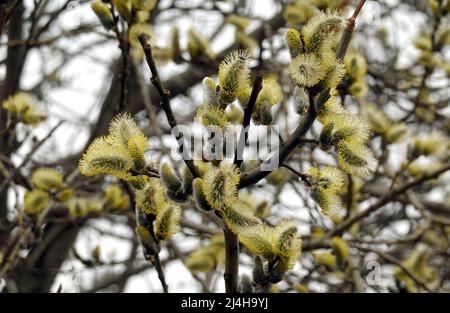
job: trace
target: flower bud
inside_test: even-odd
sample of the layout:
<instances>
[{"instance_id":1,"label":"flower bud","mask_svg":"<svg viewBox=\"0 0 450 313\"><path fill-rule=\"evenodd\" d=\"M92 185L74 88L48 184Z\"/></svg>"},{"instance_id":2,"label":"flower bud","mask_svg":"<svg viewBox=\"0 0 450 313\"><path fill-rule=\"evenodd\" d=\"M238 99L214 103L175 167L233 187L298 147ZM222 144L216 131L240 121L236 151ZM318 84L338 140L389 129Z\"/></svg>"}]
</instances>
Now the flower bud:
<instances>
[{"instance_id":1,"label":"flower bud","mask_svg":"<svg viewBox=\"0 0 450 313\"><path fill-rule=\"evenodd\" d=\"M242 274L240 278L240 289L241 293L253 293L253 289L252 282L250 278L247 274Z\"/></svg>"},{"instance_id":2,"label":"flower bud","mask_svg":"<svg viewBox=\"0 0 450 313\"><path fill-rule=\"evenodd\" d=\"M130 0L113 0L114 7L115 7L122 18L123 19L127 22L131 22L131 9L132 9Z\"/></svg>"},{"instance_id":3,"label":"flower bud","mask_svg":"<svg viewBox=\"0 0 450 313\"><path fill-rule=\"evenodd\" d=\"M193 197L197 207L202 210L209 211L213 210L213 208L209 205L203 192L203 186L204 182L202 178L197 178L193 180L193 185L192 183L193 189Z\"/></svg>"},{"instance_id":4,"label":"flower bud","mask_svg":"<svg viewBox=\"0 0 450 313\"><path fill-rule=\"evenodd\" d=\"M99 19L101 23L105 28L106 30L110 30L115 26L115 22L109 5L99 0L92 2L91 7Z\"/></svg>"}]
</instances>

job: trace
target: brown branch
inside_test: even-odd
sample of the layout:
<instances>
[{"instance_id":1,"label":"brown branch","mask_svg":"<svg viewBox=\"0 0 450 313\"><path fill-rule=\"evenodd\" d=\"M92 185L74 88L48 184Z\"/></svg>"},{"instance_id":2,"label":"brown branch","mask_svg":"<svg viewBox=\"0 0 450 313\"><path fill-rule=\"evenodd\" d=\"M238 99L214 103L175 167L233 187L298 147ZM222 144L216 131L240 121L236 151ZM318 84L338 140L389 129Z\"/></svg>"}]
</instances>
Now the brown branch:
<instances>
[{"instance_id":1,"label":"brown branch","mask_svg":"<svg viewBox=\"0 0 450 313\"><path fill-rule=\"evenodd\" d=\"M152 53L151 46L148 42L147 38L145 34L141 34L137 37L144 51L146 58L146 60L152 74L151 81L154 86L157 90L161 99L161 107L165 113L169 124L172 130L177 127L177 122L175 117L172 111L170 101L170 91L165 89L160 79L159 74L154 61ZM191 158L187 158L183 157L184 162L191 172L194 177L200 177L200 173L197 167ZM184 141L183 135L177 135L176 137L180 153L183 151Z\"/></svg>"},{"instance_id":2,"label":"brown branch","mask_svg":"<svg viewBox=\"0 0 450 313\"><path fill-rule=\"evenodd\" d=\"M406 267L404 265L401 261L389 254L385 252L375 248L360 246L362 245L353 244L349 244L354 247L362 251L371 252L372 252L378 255L382 258L391 263L396 265L404 271L406 275L407 275L417 284L421 286L426 290L429 292L433 292L427 284L419 278Z\"/></svg>"},{"instance_id":3,"label":"brown branch","mask_svg":"<svg viewBox=\"0 0 450 313\"><path fill-rule=\"evenodd\" d=\"M145 253L146 259L150 261L154 266L163 289L164 293L168 293L168 286L165 279L165 276L159 256L159 244L155 234L154 227L153 223L155 219L155 215L150 215L152 216L148 216L148 229L153 241L151 245L156 244L147 250L149 254Z\"/></svg>"},{"instance_id":4,"label":"brown branch","mask_svg":"<svg viewBox=\"0 0 450 313\"><path fill-rule=\"evenodd\" d=\"M236 234L231 231L225 223L224 225L225 248L226 254L224 278L225 282L226 292L230 293L234 293L238 292L239 254L239 241ZM242 127L235 153L234 163L239 169L243 162L243 155L244 149L248 141L248 131L251 119L258 95L262 89L262 84L263 80L262 75L257 75L254 80L251 94L249 100L245 109Z\"/></svg>"},{"instance_id":5,"label":"brown branch","mask_svg":"<svg viewBox=\"0 0 450 313\"><path fill-rule=\"evenodd\" d=\"M34 145L30 151L25 157L18 167L17 166L18 169L22 168L28 164L34 154L42 145L44 143L49 139L58 128L62 125L63 121L61 121L54 127L51 130L45 137ZM16 171L12 171L10 176L4 179L0 185L0 194L3 190L16 175Z\"/></svg>"},{"instance_id":6,"label":"brown branch","mask_svg":"<svg viewBox=\"0 0 450 313\"><path fill-rule=\"evenodd\" d=\"M113 30L116 36L118 42L119 48L121 51L121 57L122 61L121 68L119 75L120 79L120 96L118 102L117 108L117 112L121 112L124 111L127 91L127 78L129 75L129 54L130 46L128 42L128 32L124 29L125 35L124 37L119 30L119 19L115 12L114 8L115 7L111 6L111 12L113 16L115 24Z\"/></svg>"},{"instance_id":7,"label":"brown branch","mask_svg":"<svg viewBox=\"0 0 450 313\"><path fill-rule=\"evenodd\" d=\"M412 181L392 190L384 195L375 203L365 210L351 217L337 225L331 235L332 236L338 235L343 233L346 229L350 227L355 223L368 216L396 198L399 194L400 195L411 188L417 186L426 181L437 177L449 170L450 170L450 163L445 166L428 174L422 176Z\"/></svg>"},{"instance_id":8,"label":"brown branch","mask_svg":"<svg viewBox=\"0 0 450 313\"><path fill-rule=\"evenodd\" d=\"M282 164L281 166L286 168L296 175L309 187L313 186L309 180L310 177L307 174L301 173L300 172L296 170L292 167L286 164Z\"/></svg>"},{"instance_id":9,"label":"brown branch","mask_svg":"<svg viewBox=\"0 0 450 313\"><path fill-rule=\"evenodd\" d=\"M6 2L0 5L0 36L1 36L3 32L3 28L6 21Z\"/></svg>"},{"instance_id":10,"label":"brown branch","mask_svg":"<svg viewBox=\"0 0 450 313\"><path fill-rule=\"evenodd\" d=\"M238 293L238 283L239 261L238 257L239 255L239 242L237 236L230 230L226 224L224 224L224 234L226 251L225 260L225 273L224 271L225 288L227 293Z\"/></svg>"},{"instance_id":11,"label":"brown branch","mask_svg":"<svg viewBox=\"0 0 450 313\"><path fill-rule=\"evenodd\" d=\"M241 131L237 147L236 147L234 163L239 169L243 162L243 155L244 149L248 141L248 130L253 112L256 102L258 96L263 87L263 80L262 75L259 75L254 78L252 90L247 106L245 108L243 122Z\"/></svg>"}]
</instances>

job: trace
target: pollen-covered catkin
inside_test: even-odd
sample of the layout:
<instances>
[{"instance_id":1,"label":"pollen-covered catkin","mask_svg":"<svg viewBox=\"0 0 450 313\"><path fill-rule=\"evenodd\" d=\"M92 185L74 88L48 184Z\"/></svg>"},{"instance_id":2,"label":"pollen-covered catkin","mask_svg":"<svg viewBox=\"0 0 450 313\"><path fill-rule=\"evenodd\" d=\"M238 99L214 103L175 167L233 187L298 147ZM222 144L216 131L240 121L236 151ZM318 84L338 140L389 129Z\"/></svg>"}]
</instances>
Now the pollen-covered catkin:
<instances>
[{"instance_id":1,"label":"pollen-covered catkin","mask_svg":"<svg viewBox=\"0 0 450 313\"><path fill-rule=\"evenodd\" d=\"M334 236L331 241L331 245L334 250L336 255L337 263L340 267L343 267L347 261L349 256L349 248L346 241L342 238L337 236Z\"/></svg>"},{"instance_id":2,"label":"pollen-covered catkin","mask_svg":"<svg viewBox=\"0 0 450 313\"><path fill-rule=\"evenodd\" d=\"M166 163L162 163L160 167L160 174L161 180L166 188L171 192L175 194L181 192L182 190L182 183L178 176L174 173L174 171L170 165Z\"/></svg>"},{"instance_id":3,"label":"pollen-covered catkin","mask_svg":"<svg viewBox=\"0 0 450 313\"><path fill-rule=\"evenodd\" d=\"M200 107L197 111L197 117L202 124L207 127L212 126L216 126L220 128L221 129L225 129L227 122L226 114L225 114L224 110L219 107L212 106L205 104Z\"/></svg>"},{"instance_id":4,"label":"pollen-covered catkin","mask_svg":"<svg viewBox=\"0 0 450 313\"><path fill-rule=\"evenodd\" d=\"M46 168L42 167L37 169L33 171L31 178L32 183L34 187L45 191L58 190L64 187L63 178L62 174L56 170L51 168Z\"/></svg>"},{"instance_id":5,"label":"pollen-covered catkin","mask_svg":"<svg viewBox=\"0 0 450 313\"><path fill-rule=\"evenodd\" d=\"M48 193L44 191L38 189L34 189L36 190L26 192L24 198L24 210L26 214L31 215L35 215L40 213L45 209L48 207L50 201L50 197Z\"/></svg>"},{"instance_id":6,"label":"pollen-covered catkin","mask_svg":"<svg viewBox=\"0 0 450 313\"><path fill-rule=\"evenodd\" d=\"M256 217L255 217L251 209L247 204L239 200L233 204L233 206L226 208L223 212L223 218L225 222L230 229L232 231L236 234L240 233L246 228L254 226L259 224L262 222Z\"/></svg>"},{"instance_id":7,"label":"pollen-covered catkin","mask_svg":"<svg viewBox=\"0 0 450 313\"><path fill-rule=\"evenodd\" d=\"M323 65L321 59L314 54L301 54L294 58L289 67L289 72L291 77L296 84L300 87L311 87L317 84L321 80L325 77L326 73L326 69Z\"/></svg>"},{"instance_id":8,"label":"pollen-covered catkin","mask_svg":"<svg viewBox=\"0 0 450 313\"><path fill-rule=\"evenodd\" d=\"M131 116L126 113L117 115L111 122L109 128L109 134L105 136L96 138L90 145L82 157L79 162L79 169L82 174L88 176L92 176L98 174L108 174L138 184L145 184L146 180L144 176L137 174L145 168L145 163L144 152L148 146L147 139Z\"/></svg>"},{"instance_id":9,"label":"pollen-covered catkin","mask_svg":"<svg viewBox=\"0 0 450 313\"><path fill-rule=\"evenodd\" d=\"M359 144L353 143L339 142L336 146L338 157L340 167L349 174L359 176L366 176L372 174L374 170L376 165L376 161L373 156L371 152L366 146Z\"/></svg>"},{"instance_id":10,"label":"pollen-covered catkin","mask_svg":"<svg viewBox=\"0 0 450 313\"><path fill-rule=\"evenodd\" d=\"M121 178L125 178L132 167L133 163L127 149L122 146L118 146L110 137L97 137L91 144L79 162L79 168L82 175L91 176L98 174L110 174Z\"/></svg>"},{"instance_id":11,"label":"pollen-covered catkin","mask_svg":"<svg viewBox=\"0 0 450 313\"><path fill-rule=\"evenodd\" d=\"M344 18L334 11L328 11L326 12L320 12L310 19L306 25L302 29L302 35L304 39L306 52L312 52L317 53L325 46L330 45L332 46L336 44L338 40L336 35L343 30L344 22Z\"/></svg>"},{"instance_id":12,"label":"pollen-covered catkin","mask_svg":"<svg viewBox=\"0 0 450 313\"><path fill-rule=\"evenodd\" d=\"M166 204L163 208L158 214L155 223L155 236L157 240L166 240L178 232L180 225L181 209L174 205L170 204Z\"/></svg>"},{"instance_id":13,"label":"pollen-covered catkin","mask_svg":"<svg viewBox=\"0 0 450 313\"><path fill-rule=\"evenodd\" d=\"M248 60L249 56L247 50L237 50L230 53L221 63L219 67L219 74L218 72L221 97L221 101L226 104L232 102L238 95L239 90L244 86L249 85L249 77Z\"/></svg>"},{"instance_id":14,"label":"pollen-covered catkin","mask_svg":"<svg viewBox=\"0 0 450 313\"><path fill-rule=\"evenodd\" d=\"M292 59L296 58L300 53L302 53L304 48L303 45L300 33L296 30L292 28L291 28L287 30L285 35Z\"/></svg>"},{"instance_id":15,"label":"pollen-covered catkin","mask_svg":"<svg viewBox=\"0 0 450 313\"><path fill-rule=\"evenodd\" d=\"M133 161L134 168L139 171L145 167L145 158L144 153L148 145L147 139L141 134L136 134L131 137L128 141L127 149L131 158Z\"/></svg>"},{"instance_id":16,"label":"pollen-covered catkin","mask_svg":"<svg viewBox=\"0 0 450 313\"><path fill-rule=\"evenodd\" d=\"M159 180L155 178L150 178L148 183L146 184L144 188L136 191L136 205L138 209L147 215L154 214L152 215L157 215L161 209L165 206L166 201L163 188Z\"/></svg>"},{"instance_id":17,"label":"pollen-covered catkin","mask_svg":"<svg viewBox=\"0 0 450 313\"><path fill-rule=\"evenodd\" d=\"M206 199L205 195L203 191L203 186L204 182L202 178L197 178L193 180L193 185L192 183L193 189L193 196L195 203L197 207L198 208L202 210L209 211L213 210L213 208L211 207Z\"/></svg>"},{"instance_id":18,"label":"pollen-covered catkin","mask_svg":"<svg viewBox=\"0 0 450 313\"><path fill-rule=\"evenodd\" d=\"M47 115L43 112L38 109L36 104L30 95L26 93L22 92L18 92L7 99L3 102L2 107L10 113L11 119L15 122L21 122L28 125L35 126L47 119Z\"/></svg>"},{"instance_id":19,"label":"pollen-covered catkin","mask_svg":"<svg viewBox=\"0 0 450 313\"><path fill-rule=\"evenodd\" d=\"M203 178L203 192L208 203L212 207L216 210L222 211L229 207L231 207L237 199L237 187L240 177L239 170L233 165L222 162L219 167L215 167L206 172Z\"/></svg>"}]
</instances>

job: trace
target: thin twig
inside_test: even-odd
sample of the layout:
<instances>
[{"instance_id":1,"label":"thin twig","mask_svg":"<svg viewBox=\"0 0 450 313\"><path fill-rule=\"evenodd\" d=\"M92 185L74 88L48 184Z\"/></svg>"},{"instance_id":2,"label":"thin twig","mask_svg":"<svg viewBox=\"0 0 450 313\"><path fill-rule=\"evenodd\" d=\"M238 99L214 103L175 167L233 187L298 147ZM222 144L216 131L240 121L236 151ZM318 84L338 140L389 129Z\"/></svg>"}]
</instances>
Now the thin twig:
<instances>
[{"instance_id":1,"label":"thin twig","mask_svg":"<svg viewBox=\"0 0 450 313\"><path fill-rule=\"evenodd\" d=\"M342 234L343 231L350 227L355 223L368 216L394 199L399 195L402 194L409 189L418 185L426 181L437 177L446 172L450 169L450 163L439 169L418 178L397 188L393 189L380 198L375 203L365 210L359 213L354 215L346 220L337 225L331 236Z\"/></svg>"},{"instance_id":2,"label":"thin twig","mask_svg":"<svg viewBox=\"0 0 450 313\"><path fill-rule=\"evenodd\" d=\"M426 290L429 292L433 292L428 285L408 269L401 261L389 254L376 248L366 247L356 244L349 244L354 247L355 247L360 250L368 252L372 252L378 255L382 258L391 263L396 265L417 284L421 286Z\"/></svg>"},{"instance_id":3,"label":"thin twig","mask_svg":"<svg viewBox=\"0 0 450 313\"><path fill-rule=\"evenodd\" d=\"M150 262L151 261L155 268L157 272L158 278L160 280L164 293L168 293L168 286L166 282L165 277L164 271L162 267L158 252L156 252L149 255ZM156 243L158 242L156 238L153 224L154 216L153 217L153 218L149 220L149 226L148 224L150 234L152 237L154 242Z\"/></svg>"},{"instance_id":4,"label":"thin twig","mask_svg":"<svg viewBox=\"0 0 450 313\"><path fill-rule=\"evenodd\" d=\"M57 129L61 126L64 121L60 121L56 126L52 128L50 132L41 140L34 145L29 153L28 153L20 164L17 168L20 169L27 165L36 151L43 145L43 143L47 141ZM15 177L16 173L17 172L13 171L10 176L4 179L0 186L0 193L2 192L4 188L8 185L11 180Z\"/></svg>"},{"instance_id":5,"label":"thin twig","mask_svg":"<svg viewBox=\"0 0 450 313\"><path fill-rule=\"evenodd\" d=\"M125 104L127 89L127 79L129 72L129 44L127 39L129 34L126 34L126 38L123 37L118 28L119 24L119 20L118 16L114 13L114 8L112 5L111 9L111 13L113 14L115 25L113 29L119 44L119 48L121 51L122 58L122 62L121 66L122 66L119 76L120 76L120 87L121 85L120 95L117 108L117 112L122 112L125 108Z\"/></svg>"},{"instance_id":6,"label":"thin twig","mask_svg":"<svg viewBox=\"0 0 450 313\"><path fill-rule=\"evenodd\" d=\"M286 164L282 164L281 166L286 168L296 175L309 187L313 186L309 180L309 176L307 174L301 173L300 172L296 170L292 167Z\"/></svg>"},{"instance_id":7,"label":"thin twig","mask_svg":"<svg viewBox=\"0 0 450 313\"><path fill-rule=\"evenodd\" d=\"M160 79L159 74L154 61L152 53L151 46L148 42L146 34L141 34L137 37L144 51L146 58L146 60L152 74L151 81L154 86L157 90L160 96L161 100L161 107L165 113L169 124L173 131L177 126L177 122L175 117L172 111L170 101L170 91L165 89ZM194 177L200 177L200 173L199 170L190 157L183 157L184 162L191 172ZM176 137L180 153L183 151L184 143L184 138L182 134L178 134Z\"/></svg>"},{"instance_id":8,"label":"thin twig","mask_svg":"<svg viewBox=\"0 0 450 313\"><path fill-rule=\"evenodd\" d=\"M261 74L255 77L253 82L253 86L251 94L247 105L245 108L243 122L241 131L237 147L236 147L234 163L239 169L243 162L243 156L244 148L248 141L248 130L253 112L256 102L258 96L263 87L262 82L263 84L263 78Z\"/></svg>"},{"instance_id":9,"label":"thin twig","mask_svg":"<svg viewBox=\"0 0 450 313\"><path fill-rule=\"evenodd\" d=\"M226 254L224 278L225 282L226 292L233 293L238 292L239 258L239 241L236 234L231 231L226 224L224 224L225 250ZM259 75L254 78L252 91L249 100L245 109L242 127L235 153L234 163L239 169L243 162L243 155L244 149L248 141L248 130L257 98L263 86L262 85L263 80L262 75Z\"/></svg>"}]
</instances>

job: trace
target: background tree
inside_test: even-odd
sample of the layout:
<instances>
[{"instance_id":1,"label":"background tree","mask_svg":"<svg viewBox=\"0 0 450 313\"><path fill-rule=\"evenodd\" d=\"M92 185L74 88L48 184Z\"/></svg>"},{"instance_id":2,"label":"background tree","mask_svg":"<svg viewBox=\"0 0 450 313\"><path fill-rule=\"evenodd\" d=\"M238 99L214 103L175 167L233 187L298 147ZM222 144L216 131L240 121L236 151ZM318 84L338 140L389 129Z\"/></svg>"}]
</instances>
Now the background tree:
<instances>
[{"instance_id":1,"label":"background tree","mask_svg":"<svg viewBox=\"0 0 450 313\"><path fill-rule=\"evenodd\" d=\"M314 0L280 1L167 1L140 0L86 1L0 1L0 24L2 59L0 130L0 287L3 292L32 291L110 291L143 290L135 278L148 279L154 291L312 291L388 291L392 292L449 291L449 255L450 208L448 183L449 157L449 33L450 0L411 1L336 1ZM262 172L259 162L232 157L231 162L179 161L176 157L177 142L171 132L177 124L191 126L195 116L206 126L222 128L227 125L280 125L279 169ZM247 141L242 133L239 142Z\"/></svg>"}]
</instances>

